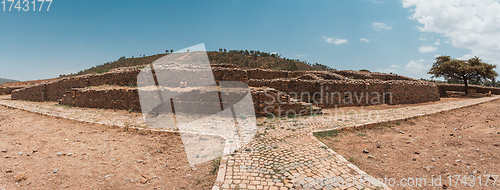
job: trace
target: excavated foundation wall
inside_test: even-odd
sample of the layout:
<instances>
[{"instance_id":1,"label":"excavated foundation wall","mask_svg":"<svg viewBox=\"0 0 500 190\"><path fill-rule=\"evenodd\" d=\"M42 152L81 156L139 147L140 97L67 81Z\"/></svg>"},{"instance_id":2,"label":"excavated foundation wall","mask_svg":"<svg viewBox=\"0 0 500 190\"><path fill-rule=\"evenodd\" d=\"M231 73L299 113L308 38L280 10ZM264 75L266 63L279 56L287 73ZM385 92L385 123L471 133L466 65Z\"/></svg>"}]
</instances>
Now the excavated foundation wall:
<instances>
[{"instance_id":1,"label":"excavated foundation wall","mask_svg":"<svg viewBox=\"0 0 500 190\"><path fill-rule=\"evenodd\" d=\"M313 74L323 79L330 80L349 80L349 78L343 76L338 74L326 71L283 71L273 70L257 69L253 69L245 70L237 68L221 68L215 67L217 68L213 68L214 77L216 80L227 81L237 81L248 82L249 79L267 79L290 78L294 78L299 77L303 75L309 74Z\"/></svg>"},{"instance_id":2,"label":"excavated foundation wall","mask_svg":"<svg viewBox=\"0 0 500 190\"><path fill-rule=\"evenodd\" d=\"M372 72L364 72L349 70L335 70L337 71L333 71L333 73L344 76L351 79L370 79L389 80L405 80L416 81L416 79L411 78L403 76L398 76L400 75L382 73Z\"/></svg>"},{"instance_id":3,"label":"excavated foundation wall","mask_svg":"<svg viewBox=\"0 0 500 190\"><path fill-rule=\"evenodd\" d=\"M138 94L138 89L120 89L102 90L80 89L73 89L64 93L63 97L59 103L63 105L67 105L77 107L100 108L114 109L131 110L140 110L140 106Z\"/></svg>"},{"instance_id":4,"label":"excavated foundation wall","mask_svg":"<svg viewBox=\"0 0 500 190\"><path fill-rule=\"evenodd\" d=\"M12 91L22 88L20 87L0 87L0 95L4 95L11 94Z\"/></svg>"},{"instance_id":5,"label":"excavated foundation wall","mask_svg":"<svg viewBox=\"0 0 500 190\"><path fill-rule=\"evenodd\" d=\"M78 107L99 108L141 111L138 89L114 89L100 90L80 88L82 89L73 89L66 92L60 101L59 104ZM265 116L271 114L276 116L281 115L295 114L306 115L311 114L312 105L306 105L302 103L290 101L290 96L272 89L255 88L251 88L250 92L252 96L254 109L257 116ZM224 102L221 101L217 102L209 101L215 99L219 99L219 95L217 91L205 91L196 90L189 92L178 92L184 94L172 100L175 104L177 112L200 114L214 114L221 111L222 106L238 102L242 98L244 94L228 93L230 94L222 94L223 97L232 97ZM171 109L161 109L166 107L165 106L151 110L157 114L166 113L171 113Z\"/></svg>"},{"instance_id":6,"label":"excavated foundation wall","mask_svg":"<svg viewBox=\"0 0 500 190\"><path fill-rule=\"evenodd\" d=\"M407 80L403 81L393 80L387 81L375 80L371 79L367 80L353 80L349 81L343 80L326 80L320 81L296 79L274 79L270 80L262 79L252 79L248 82L249 86L262 87L266 86L288 93L292 98L296 98L304 102L313 103L326 108L345 106L355 106L381 104L404 104L426 102L439 100L438 88L435 84L419 81L411 81Z\"/></svg>"},{"instance_id":7,"label":"excavated foundation wall","mask_svg":"<svg viewBox=\"0 0 500 190\"><path fill-rule=\"evenodd\" d=\"M40 101L57 101L62 98L63 94L73 88L83 88L91 86L109 85L128 86L137 86L137 77L140 71L139 67L129 67L115 70L107 73L99 74L91 74L73 77L64 78L29 86L18 90L12 91L12 99L17 100ZM235 68L226 68L214 67L213 72L215 80L220 81L240 81L248 84L248 79L268 79L296 77L309 73L315 74L326 79L342 80L346 78L344 77L333 73L317 71L307 72L309 71L298 72L280 71L257 69L246 70ZM189 81L189 78L176 77L175 80L168 81L164 84L169 87L179 87L183 81ZM183 75L179 74L179 76L193 76L192 73L188 75Z\"/></svg>"},{"instance_id":8,"label":"excavated foundation wall","mask_svg":"<svg viewBox=\"0 0 500 190\"><path fill-rule=\"evenodd\" d=\"M45 82L57 80L58 79L45 79L41 80L26 81L16 82L11 82L0 84L0 95L4 95L11 94L11 92L15 90L24 88L28 86L31 86Z\"/></svg>"},{"instance_id":9,"label":"excavated foundation wall","mask_svg":"<svg viewBox=\"0 0 500 190\"><path fill-rule=\"evenodd\" d=\"M435 84L396 75L389 74L352 71L299 71L295 72L258 69L243 70L238 68L220 67L212 68L215 80L220 81L241 81L252 87L270 87L288 93L290 97L308 103L312 103L325 108L339 106L351 106L381 104L396 104L415 103L439 100L438 88ZM139 110L137 92L128 90L113 90L102 92L96 92L81 90L81 88L104 85L137 86L137 78L141 69L137 67L114 69L109 73L85 75L54 80L12 91L12 99L17 100L40 101L58 101L62 99L62 104L81 107L95 107L115 109L127 109ZM278 113L282 110L290 110L301 111L304 105L292 101L287 103L265 101L270 104L264 104L262 100L268 96L252 92L254 99L256 113L263 113L267 112ZM174 80L166 81L169 87L181 87L184 81L189 81L189 79L177 76ZM71 90L75 88L80 88L80 90Z\"/></svg>"},{"instance_id":10,"label":"excavated foundation wall","mask_svg":"<svg viewBox=\"0 0 500 190\"><path fill-rule=\"evenodd\" d=\"M110 85L128 86L133 86L137 84L137 76L140 71L138 68L122 68L124 69L115 70L112 72L100 74L91 74L73 77L69 77L56 80L26 87L12 91L11 99L16 100L39 101L57 101L62 98L64 93L74 88L83 88L91 86L98 86L107 84Z\"/></svg>"},{"instance_id":11,"label":"excavated foundation wall","mask_svg":"<svg viewBox=\"0 0 500 190\"><path fill-rule=\"evenodd\" d=\"M456 84L442 83L438 83L437 85L439 89L439 93L441 97L445 97L447 96L446 91L457 91L464 92L465 90L465 88L463 84ZM474 90L478 93L488 93L491 91L492 94L495 94L500 95L500 88L490 87L481 86L475 85L469 85L469 87L467 88Z\"/></svg>"}]
</instances>

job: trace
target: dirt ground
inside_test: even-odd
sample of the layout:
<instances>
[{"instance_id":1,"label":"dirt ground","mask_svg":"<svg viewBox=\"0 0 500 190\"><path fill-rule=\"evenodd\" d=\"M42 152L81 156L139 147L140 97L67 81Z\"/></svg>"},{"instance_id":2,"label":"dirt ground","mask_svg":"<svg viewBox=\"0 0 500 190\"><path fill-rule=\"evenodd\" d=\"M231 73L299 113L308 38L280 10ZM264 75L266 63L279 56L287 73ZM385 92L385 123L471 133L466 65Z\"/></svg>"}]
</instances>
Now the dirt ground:
<instances>
[{"instance_id":1,"label":"dirt ground","mask_svg":"<svg viewBox=\"0 0 500 190\"><path fill-rule=\"evenodd\" d=\"M394 186L388 186L394 189L419 189L425 187L416 187L417 178L426 179L428 184L420 181L421 185L433 190L437 186L441 189L500 189L500 183L500 127L500 99L492 102L430 116L409 120L405 122L397 122L380 125L374 128L347 132L332 133L319 137L320 140L360 168L376 178L395 178ZM414 185L410 187L411 183L410 176L414 181ZM496 186L491 185L496 179ZM439 185L439 177L442 183Z\"/></svg>"},{"instance_id":2,"label":"dirt ground","mask_svg":"<svg viewBox=\"0 0 500 190\"><path fill-rule=\"evenodd\" d=\"M153 134L137 131L127 130L100 125L88 124L45 116L0 106L0 189L147 189L211 189L216 177L216 161L207 162L193 167L189 166L180 135L170 134Z\"/></svg>"}]
</instances>

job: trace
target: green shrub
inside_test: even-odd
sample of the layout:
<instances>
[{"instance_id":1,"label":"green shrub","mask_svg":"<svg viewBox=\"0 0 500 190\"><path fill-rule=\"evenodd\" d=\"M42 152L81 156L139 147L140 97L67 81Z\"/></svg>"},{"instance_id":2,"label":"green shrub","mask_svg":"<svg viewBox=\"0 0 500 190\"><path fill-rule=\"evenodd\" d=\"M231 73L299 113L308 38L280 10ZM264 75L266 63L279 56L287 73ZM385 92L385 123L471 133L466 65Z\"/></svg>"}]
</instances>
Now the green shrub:
<instances>
[{"instance_id":1,"label":"green shrub","mask_svg":"<svg viewBox=\"0 0 500 190\"><path fill-rule=\"evenodd\" d=\"M313 135L318 138L333 137L337 137L339 133L339 130L332 130L330 131L325 131L314 133Z\"/></svg>"},{"instance_id":2,"label":"green shrub","mask_svg":"<svg viewBox=\"0 0 500 190\"><path fill-rule=\"evenodd\" d=\"M212 170L209 172L213 175L215 175L218 171L220 164L221 159L219 156L219 158L212 160Z\"/></svg>"},{"instance_id":3,"label":"green shrub","mask_svg":"<svg viewBox=\"0 0 500 190\"><path fill-rule=\"evenodd\" d=\"M99 69L95 72L98 74L106 73L109 72L109 69Z\"/></svg>"}]
</instances>

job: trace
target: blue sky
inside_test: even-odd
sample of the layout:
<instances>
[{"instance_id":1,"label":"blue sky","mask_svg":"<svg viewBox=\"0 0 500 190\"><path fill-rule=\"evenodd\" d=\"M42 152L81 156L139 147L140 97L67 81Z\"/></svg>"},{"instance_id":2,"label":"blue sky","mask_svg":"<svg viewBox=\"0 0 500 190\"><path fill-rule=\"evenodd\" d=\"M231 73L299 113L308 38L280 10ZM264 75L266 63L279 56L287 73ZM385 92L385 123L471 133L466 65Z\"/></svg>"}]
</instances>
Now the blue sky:
<instances>
[{"instance_id":1,"label":"blue sky","mask_svg":"<svg viewBox=\"0 0 500 190\"><path fill-rule=\"evenodd\" d=\"M458 34L452 30L469 17L441 18L437 9L443 6L429 1L404 0L400 1L378 0L300 1L289 0L253 1L227 0L223 1L100 1L96 0L74 1L64 1L54 0L49 11L36 12L0 11L0 77L21 80L30 80L56 77L60 74L73 73L124 56L128 57L161 53L166 49L181 49L204 42L207 50L218 50L219 48L256 50L279 53L286 57L321 63L337 69L368 69L372 71L391 72L417 78L429 78L426 72L436 56L443 54L458 58L477 55L489 62L497 64L500 57L495 56L500 50L491 40L491 31L485 29L481 40L469 39L475 36L469 25L460 26ZM494 18L499 11L494 9L490 14L481 15L485 18ZM487 7L498 4L496 0L484 0L490 3ZM442 0L454 4L456 0Z\"/></svg>"}]
</instances>

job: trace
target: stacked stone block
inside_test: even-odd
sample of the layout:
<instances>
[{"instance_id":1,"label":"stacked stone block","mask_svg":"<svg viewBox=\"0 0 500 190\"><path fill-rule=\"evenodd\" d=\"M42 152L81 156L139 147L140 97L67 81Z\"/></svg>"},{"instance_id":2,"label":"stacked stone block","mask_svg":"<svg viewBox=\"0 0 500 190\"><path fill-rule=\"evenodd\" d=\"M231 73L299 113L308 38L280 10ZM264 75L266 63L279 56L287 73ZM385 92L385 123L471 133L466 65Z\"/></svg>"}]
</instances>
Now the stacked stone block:
<instances>
[{"instance_id":1,"label":"stacked stone block","mask_svg":"<svg viewBox=\"0 0 500 190\"><path fill-rule=\"evenodd\" d=\"M446 97L446 91L457 91L464 92L465 90L465 88L463 84L456 84L442 83L438 83L437 85L439 89L439 93L441 97ZM488 93L491 91L492 94L495 94L500 95L500 88L493 87L489 87L476 85L469 85L468 88L471 89L476 90L476 93Z\"/></svg>"},{"instance_id":2,"label":"stacked stone block","mask_svg":"<svg viewBox=\"0 0 500 190\"><path fill-rule=\"evenodd\" d=\"M11 94L12 91L15 90L22 88L20 87L0 87L0 95L4 95Z\"/></svg>"},{"instance_id":3,"label":"stacked stone block","mask_svg":"<svg viewBox=\"0 0 500 190\"><path fill-rule=\"evenodd\" d=\"M81 89L72 89L69 91L65 92L63 97L59 103L63 105L67 105L77 107L100 108L114 109L129 110L140 110L140 106L137 89L117 89L103 90Z\"/></svg>"},{"instance_id":4,"label":"stacked stone block","mask_svg":"<svg viewBox=\"0 0 500 190\"><path fill-rule=\"evenodd\" d=\"M288 100L294 100L284 104L275 104L264 105L263 100L270 94L262 94L263 90L252 90L255 111L261 115L266 112L283 114L281 110L292 110L299 111L308 106L315 105L324 108L330 108L344 106L355 106L379 104L399 104L416 103L439 100L439 93L438 88L435 84L396 75L355 71L282 71L259 69L252 69L246 70L225 65L220 67L212 65L213 78L200 70L200 75L192 75L198 70L181 71L170 68L157 68L161 70L152 71L153 75L159 80L166 75L173 80L163 81L158 81L161 85L170 88L180 88L184 86L193 86L185 82L191 81L193 76L199 77L200 80L233 81L243 82L252 87L271 87L277 92L269 91L273 96L278 97L282 96L277 91L285 92ZM81 107L94 107L116 109L127 109L140 110L137 90L125 89L111 89L107 90L85 89L92 86L113 85L135 87L137 83L137 79L142 67L127 67L113 70L107 73L99 74L91 74L54 80L12 91L12 99L35 101L59 101L63 104ZM179 109L189 110L198 101L174 100L179 102ZM274 107L273 110L262 110L266 108ZM208 108L214 105L207 105Z\"/></svg>"},{"instance_id":5,"label":"stacked stone block","mask_svg":"<svg viewBox=\"0 0 500 190\"><path fill-rule=\"evenodd\" d=\"M116 109L141 111L138 90L136 89L119 88L111 89L96 89L74 88L64 93L63 97L59 102L60 104L78 107ZM196 89L192 90L180 89L172 93L172 91L165 93L178 95L171 100L174 102L176 113L203 114L214 114L220 112L225 106L237 104L246 94L239 91L233 92L229 91L218 93L217 89ZM310 114L312 106L290 99L290 96L285 93L269 88L252 88L250 90L254 103L255 114L259 116L265 116L270 114L275 115L296 114ZM170 111L159 108L152 111L158 114ZM163 103L170 104L170 101L167 100ZM165 105L161 105L163 108Z\"/></svg>"},{"instance_id":6,"label":"stacked stone block","mask_svg":"<svg viewBox=\"0 0 500 190\"><path fill-rule=\"evenodd\" d=\"M284 92L304 102L313 103L326 108L346 106L355 106L379 104L401 104L416 103L439 100L438 87L434 84L421 81L397 80L386 81L369 79L370 80L324 80L320 81L297 79L274 79L270 80L260 79L250 79L248 85L258 87L271 87Z\"/></svg>"}]
</instances>

